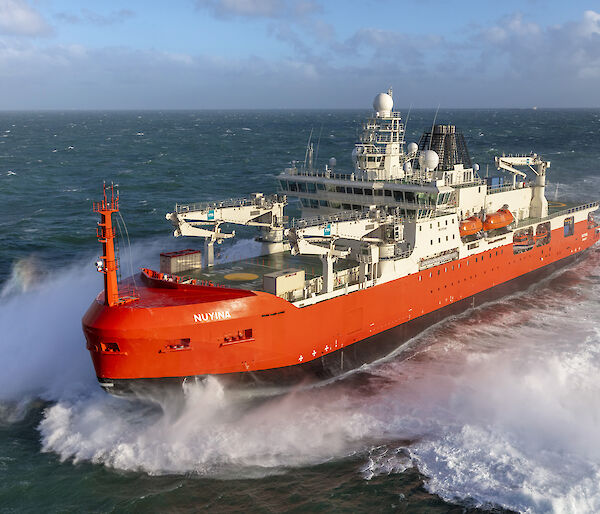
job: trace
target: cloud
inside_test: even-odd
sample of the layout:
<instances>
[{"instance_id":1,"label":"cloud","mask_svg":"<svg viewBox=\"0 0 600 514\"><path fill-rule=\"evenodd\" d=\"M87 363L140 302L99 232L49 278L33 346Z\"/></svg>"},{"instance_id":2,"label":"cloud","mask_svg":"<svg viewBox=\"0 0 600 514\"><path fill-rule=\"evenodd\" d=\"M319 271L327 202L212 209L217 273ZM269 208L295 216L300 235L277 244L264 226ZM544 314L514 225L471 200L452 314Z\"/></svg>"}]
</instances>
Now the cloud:
<instances>
[{"instance_id":1,"label":"cloud","mask_svg":"<svg viewBox=\"0 0 600 514\"><path fill-rule=\"evenodd\" d=\"M282 19L282 18L305 17L321 10L320 6L314 2L306 0L196 0L196 5L198 9L205 9L218 18L233 18L238 17L249 18Z\"/></svg>"},{"instance_id":2,"label":"cloud","mask_svg":"<svg viewBox=\"0 0 600 514\"><path fill-rule=\"evenodd\" d=\"M36 36L46 36L52 34L52 29L40 14L30 6L23 0L0 0L0 33L8 35L25 36L35 37Z\"/></svg>"},{"instance_id":3,"label":"cloud","mask_svg":"<svg viewBox=\"0 0 600 514\"><path fill-rule=\"evenodd\" d=\"M135 14L132 10L124 9L110 12L107 16L85 8L81 10L81 15L62 12L56 14L57 18L68 23L75 24L81 24L85 23L102 26L107 26L122 22L135 16Z\"/></svg>"},{"instance_id":4,"label":"cloud","mask_svg":"<svg viewBox=\"0 0 600 514\"><path fill-rule=\"evenodd\" d=\"M522 14L518 13L502 19L496 25L479 30L476 40L484 43L481 55L481 64L488 62L488 68L496 67L504 60L506 64L501 71L510 78L538 77L540 81L549 80L563 82L563 77L576 78L600 78L600 14L590 10L584 12L580 20L566 22L561 25L542 27L532 22L524 23Z\"/></svg>"}]
</instances>

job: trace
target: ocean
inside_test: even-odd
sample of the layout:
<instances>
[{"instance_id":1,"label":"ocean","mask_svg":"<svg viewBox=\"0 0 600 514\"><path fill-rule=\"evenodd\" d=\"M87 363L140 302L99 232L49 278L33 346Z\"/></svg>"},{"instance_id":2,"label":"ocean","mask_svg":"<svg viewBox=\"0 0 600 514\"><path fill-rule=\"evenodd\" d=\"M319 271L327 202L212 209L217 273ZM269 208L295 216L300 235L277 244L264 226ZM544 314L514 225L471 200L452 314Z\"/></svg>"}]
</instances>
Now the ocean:
<instances>
[{"instance_id":1,"label":"ocean","mask_svg":"<svg viewBox=\"0 0 600 514\"><path fill-rule=\"evenodd\" d=\"M0 123L0 512L293 512L316 511L361 512L599 512L600 506L600 254L593 250L576 265L555 274L524 292L477 308L432 327L383 360L326 385L264 397L229 393L215 380L189 385L180 399L126 399L109 397L98 387L81 328L81 317L103 284L94 266L100 252L91 202L100 198L103 181L117 183L127 232L120 240L121 269L125 276L143 265L157 268L159 252L200 245L200 241L175 239L164 216L175 204L243 196L256 191L275 192L277 174L293 160L302 160L311 129L320 167L335 156L340 170L350 169L353 144L367 111L281 111L1 112ZM549 200L586 202L600 199L600 110L439 110L437 123L455 123L465 136L472 157L482 175L495 173L493 157L500 154L534 151L551 161L547 191ZM435 110L412 110L407 123L407 143L432 126ZM221 249L223 259L256 253L257 246L243 230L236 242Z\"/></svg>"}]
</instances>

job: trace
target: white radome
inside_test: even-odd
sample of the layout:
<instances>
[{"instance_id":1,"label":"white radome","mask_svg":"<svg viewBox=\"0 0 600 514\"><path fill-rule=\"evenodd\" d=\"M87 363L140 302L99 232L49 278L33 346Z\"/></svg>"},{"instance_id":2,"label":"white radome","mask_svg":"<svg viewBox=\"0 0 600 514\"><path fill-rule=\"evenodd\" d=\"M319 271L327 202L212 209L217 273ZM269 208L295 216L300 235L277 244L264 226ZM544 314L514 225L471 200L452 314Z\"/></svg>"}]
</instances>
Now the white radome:
<instances>
[{"instance_id":1,"label":"white radome","mask_svg":"<svg viewBox=\"0 0 600 514\"><path fill-rule=\"evenodd\" d=\"M331 157L328 162L329 166L329 167L333 169L336 166L337 162L336 158L335 157Z\"/></svg>"},{"instance_id":2,"label":"white radome","mask_svg":"<svg viewBox=\"0 0 600 514\"><path fill-rule=\"evenodd\" d=\"M421 169L427 168L429 170L434 170L438 166L439 162L439 156L435 151L431 150L426 150L420 154L419 159L419 164Z\"/></svg>"},{"instance_id":3,"label":"white radome","mask_svg":"<svg viewBox=\"0 0 600 514\"><path fill-rule=\"evenodd\" d=\"M405 162L403 166L403 170L405 173L409 173L412 171L412 167L410 162L408 161L406 162Z\"/></svg>"},{"instance_id":4,"label":"white radome","mask_svg":"<svg viewBox=\"0 0 600 514\"><path fill-rule=\"evenodd\" d=\"M389 94L385 93L379 93L375 98L373 102L373 107L376 112L382 114L389 114L393 107L393 99Z\"/></svg>"},{"instance_id":5,"label":"white radome","mask_svg":"<svg viewBox=\"0 0 600 514\"><path fill-rule=\"evenodd\" d=\"M473 170L476 172L478 172L480 168L478 164L476 163L474 164L473 165Z\"/></svg>"},{"instance_id":6,"label":"white radome","mask_svg":"<svg viewBox=\"0 0 600 514\"><path fill-rule=\"evenodd\" d=\"M410 154L416 153L418 149L418 145L416 143L412 142L408 145L407 150L407 152Z\"/></svg>"}]
</instances>

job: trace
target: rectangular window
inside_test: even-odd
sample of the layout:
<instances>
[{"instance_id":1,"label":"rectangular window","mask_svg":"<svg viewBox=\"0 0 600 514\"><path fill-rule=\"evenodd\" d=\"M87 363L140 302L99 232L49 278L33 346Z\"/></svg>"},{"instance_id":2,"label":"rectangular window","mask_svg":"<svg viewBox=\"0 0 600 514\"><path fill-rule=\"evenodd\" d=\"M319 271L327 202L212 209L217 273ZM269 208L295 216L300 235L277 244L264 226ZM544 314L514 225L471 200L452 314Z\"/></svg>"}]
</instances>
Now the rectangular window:
<instances>
[{"instance_id":1,"label":"rectangular window","mask_svg":"<svg viewBox=\"0 0 600 514\"><path fill-rule=\"evenodd\" d=\"M392 191L390 190L385 190L385 196L387 197L391 197L392 195Z\"/></svg>"},{"instance_id":2,"label":"rectangular window","mask_svg":"<svg viewBox=\"0 0 600 514\"><path fill-rule=\"evenodd\" d=\"M364 192L365 196L366 195L372 196L373 194L373 190L369 189L365 189Z\"/></svg>"},{"instance_id":3,"label":"rectangular window","mask_svg":"<svg viewBox=\"0 0 600 514\"><path fill-rule=\"evenodd\" d=\"M353 188L353 190L354 194L361 195L363 194L363 189L361 188Z\"/></svg>"},{"instance_id":4,"label":"rectangular window","mask_svg":"<svg viewBox=\"0 0 600 514\"><path fill-rule=\"evenodd\" d=\"M316 193L316 184L314 183L308 183L307 185L307 189L309 193Z\"/></svg>"},{"instance_id":5,"label":"rectangular window","mask_svg":"<svg viewBox=\"0 0 600 514\"><path fill-rule=\"evenodd\" d=\"M341 186L336 186L336 191L339 193L344 193L346 192L345 187Z\"/></svg>"},{"instance_id":6,"label":"rectangular window","mask_svg":"<svg viewBox=\"0 0 600 514\"><path fill-rule=\"evenodd\" d=\"M293 192L299 191L298 190L297 183L295 182L289 182L289 190Z\"/></svg>"},{"instance_id":7,"label":"rectangular window","mask_svg":"<svg viewBox=\"0 0 600 514\"><path fill-rule=\"evenodd\" d=\"M374 189L375 196L383 196L384 192L382 189L376 189L375 191Z\"/></svg>"},{"instance_id":8,"label":"rectangular window","mask_svg":"<svg viewBox=\"0 0 600 514\"><path fill-rule=\"evenodd\" d=\"M325 190L325 185L322 183L317 183L316 186L318 190Z\"/></svg>"},{"instance_id":9,"label":"rectangular window","mask_svg":"<svg viewBox=\"0 0 600 514\"><path fill-rule=\"evenodd\" d=\"M298 191L301 192L306 192L306 184L303 182L299 182L298 185Z\"/></svg>"},{"instance_id":10,"label":"rectangular window","mask_svg":"<svg viewBox=\"0 0 600 514\"><path fill-rule=\"evenodd\" d=\"M319 207L319 203L318 200L314 199L312 199L310 200L311 206L311 208L313 208L317 209Z\"/></svg>"}]
</instances>

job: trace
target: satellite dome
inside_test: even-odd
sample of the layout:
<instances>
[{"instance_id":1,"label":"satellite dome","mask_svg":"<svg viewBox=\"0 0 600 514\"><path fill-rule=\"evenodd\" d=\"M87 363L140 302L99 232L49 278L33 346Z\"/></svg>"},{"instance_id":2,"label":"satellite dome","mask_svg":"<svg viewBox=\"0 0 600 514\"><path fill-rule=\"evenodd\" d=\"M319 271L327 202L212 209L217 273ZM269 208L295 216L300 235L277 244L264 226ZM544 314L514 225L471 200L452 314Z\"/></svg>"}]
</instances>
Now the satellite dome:
<instances>
[{"instance_id":1,"label":"satellite dome","mask_svg":"<svg viewBox=\"0 0 600 514\"><path fill-rule=\"evenodd\" d=\"M474 164L473 165L473 170L476 172L478 172L480 168L478 164L476 163Z\"/></svg>"},{"instance_id":2,"label":"satellite dome","mask_svg":"<svg viewBox=\"0 0 600 514\"><path fill-rule=\"evenodd\" d=\"M408 161L406 161L403 166L403 169L405 173L409 173L412 171L412 167L410 162Z\"/></svg>"},{"instance_id":3,"label":"satellite dome","mask_svg":"<svg viewBox=\"0 0 600 514\"><path fill-rule=\"evenodd\" d=\"M335 157L331 157L328 162L330 168L332 169L336 166L337 162L336 158Z\"/></svg>"},{"instance_id":4,"label":"satellite dome","mask_svg":"<svg viewBox=\"0 0 600 514\"><path fill-rule=\"evenodd\" d=\"M373 102L373 107L376 112L382 115L389 115L389 114L393 107L393 99L389 94L385 93L379 93L375 98Z\"/></svg>"},{"instance_id":5,"label":"satellite dome","mask_svg":"<svg viewBox=\"0 0 600 514\"><path fill-rule=\"evenodd\" d=\"M407 152L410 154L416 153L418 149L418 145L416 143L412 142L408 145L407 150Z\"/></svg>"},{"instance_id":6,"label":"satellite dome","mask_svg":"<svg viewBox=\"0 0 600 514\"><path fill-rule=\"evenodd\" d=\"M426 150L420 154L419 159L419 164L421 169L427 168L429 170L434 170L438 166L439 162L439 156L435 151L431 150Z\"/></svg>"}]
</instances>

